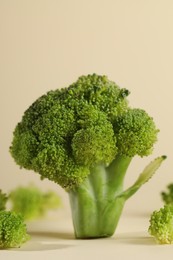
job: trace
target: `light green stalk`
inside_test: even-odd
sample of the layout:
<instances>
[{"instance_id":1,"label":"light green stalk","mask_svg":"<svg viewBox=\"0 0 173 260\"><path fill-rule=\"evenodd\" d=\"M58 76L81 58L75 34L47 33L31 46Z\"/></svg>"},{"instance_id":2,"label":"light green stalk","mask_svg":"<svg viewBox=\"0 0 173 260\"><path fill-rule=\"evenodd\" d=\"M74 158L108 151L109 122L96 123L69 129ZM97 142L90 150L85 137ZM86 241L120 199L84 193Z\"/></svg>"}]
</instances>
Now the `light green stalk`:
<instances>
[{"instance_id":1,"label":"light green stalk","mask_svg":"<svg viewBox=\"0 0 173 260\"><path fill-rule=\"evenodd\" d=\"M102 165L98 165L91 169L91 172L82 185L74 190L70 190L69 193L73 222L75 233L76 238L92 238L107 237L112 236L116 228L124 206L125 201L135 193L143 184L149 180L160 165L162 161L167 157L163 156L156 159L147 166L134 184L129 188L125 191L123 191L123 184L125 175L129 165L131 161L131 158L122 156L117 156L115 160L111 164L108 168Z\"/></svg>"}]
</instances>

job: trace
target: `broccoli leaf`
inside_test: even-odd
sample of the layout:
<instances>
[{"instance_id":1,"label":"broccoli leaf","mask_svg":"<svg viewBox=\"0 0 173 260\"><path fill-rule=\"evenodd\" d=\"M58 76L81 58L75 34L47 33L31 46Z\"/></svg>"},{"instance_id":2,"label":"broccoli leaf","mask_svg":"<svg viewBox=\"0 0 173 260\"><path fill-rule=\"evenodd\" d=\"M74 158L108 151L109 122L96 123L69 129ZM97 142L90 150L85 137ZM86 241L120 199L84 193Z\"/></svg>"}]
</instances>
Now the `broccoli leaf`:
<instances>
[{"instance_id":1,"label":"broccoli leaf","mask_svg":"<svg viewBox=\"0 0 173 260\"><path fill-rule=\"evenodd\" d=\"M158 157L153 161L148 164L144 169L142 173L141 173L136 181L133 185L123 192L117 197L123 197L127 200L129 198L144 184L149 181L149 179L153 176L156 171L160 166L162 162L166 159L166 156L164 155L160 157Z\"/></svg>"}]
</instances>

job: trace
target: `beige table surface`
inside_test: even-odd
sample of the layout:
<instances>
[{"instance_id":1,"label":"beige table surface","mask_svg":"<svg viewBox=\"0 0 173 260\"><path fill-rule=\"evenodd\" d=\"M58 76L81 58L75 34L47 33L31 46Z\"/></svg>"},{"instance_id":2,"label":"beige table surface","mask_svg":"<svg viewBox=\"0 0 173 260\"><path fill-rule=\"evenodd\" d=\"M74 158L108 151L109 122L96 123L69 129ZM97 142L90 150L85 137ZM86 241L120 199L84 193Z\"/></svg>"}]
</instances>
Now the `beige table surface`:
<instances>
[{"instance_id":1,"label":"beige table surface","mask_svg":"<svg viewBox=\"0 0 173 260\"><path fill-rule=\"evenodd\" d=\"M125 259L157 259L157 260L164 259L168 260L173 258L173 245L160 245L156 244L153 238L149 236L147 231L149 224L149 215L145 213L126 210L123 214L116 231L113 237L104 239L80 240L74 238L71 220L69 215L63 213L61 214L50 216L43 220L28 223L28 231L31 236L31 240L18 249L2 250L0 252L0 260L25 260L40 259L38 260L49 259L86 260L96 259L100 260L105 259L116 259L120 260Z\"/></svg>"}]
</instances>

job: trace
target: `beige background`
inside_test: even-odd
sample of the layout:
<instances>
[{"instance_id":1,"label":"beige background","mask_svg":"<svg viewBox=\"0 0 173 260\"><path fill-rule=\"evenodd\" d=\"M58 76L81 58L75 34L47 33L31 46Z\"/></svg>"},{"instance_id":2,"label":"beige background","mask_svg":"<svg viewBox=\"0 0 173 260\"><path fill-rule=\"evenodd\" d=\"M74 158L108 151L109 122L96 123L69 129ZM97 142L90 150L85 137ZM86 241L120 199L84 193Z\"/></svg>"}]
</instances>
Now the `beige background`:
<instances>
[{"instance_id":1,"label":"beige background","mask_svg":"<svg viewBox=\"0 0 173 260\"><path fill-rule=\"evenodd\" d=\"M173 182L173 119L172 114L173 104L172 99L173 89L173 0L61 0L0 0L0 126L0 187L7 192L20 184L26 184L30 182L34 182L44 189L52 188L58 191L62 196L68 211L67 194L58 186L47 180L41 182L38 175L18 168L15 164L8 151L12 138L12 131L27 107L37 98L49 90L67 86L74 81L81 75L91 73L106 74L110 79L115 81L122 87L128 88L131 92L129 99L131 106L143 108L153 116L160 131L159 140L152 155L145 159L135 158L128 172L125 185L130 185L143 168L145 164L158 155L166 154L168 159L149 183L135 196L129 202L127 208L131 209L136 208L140 211L144 211L157 208L161 205L160 193L169 182Z\"/></svg>"}]
</instances>

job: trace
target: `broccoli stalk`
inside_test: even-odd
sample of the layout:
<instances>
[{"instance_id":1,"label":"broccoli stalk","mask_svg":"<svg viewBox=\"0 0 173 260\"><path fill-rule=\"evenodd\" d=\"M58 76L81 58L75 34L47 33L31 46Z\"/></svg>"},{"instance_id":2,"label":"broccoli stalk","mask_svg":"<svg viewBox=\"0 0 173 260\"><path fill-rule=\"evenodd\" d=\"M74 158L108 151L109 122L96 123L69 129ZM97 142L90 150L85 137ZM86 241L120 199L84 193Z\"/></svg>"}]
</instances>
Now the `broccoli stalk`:
<instances>
[{"instance_id":1,"label":"broccoli stalk","mask_svg":"<svg viewBox=\"0 0 173 260\"><path fill-rule=\"evenodd\" d=\"M94 74L81 77L74 83L67 88L50 91L36 100L25 112L21 121L17 125L14 131L14 135L10 151L12 156L17 164L29 170L32 170L40 174L42 179L47 178L62 186L69 194L75 232L76 238L90 238L111 236L114 232L123 208L125 201L135 193L140 187L144 183L151 177L166 157L164 156L159 157L146 167L135 183L128 189L124 191L123 186L124 178L129 165L133 157L137 155L142 157L147 156L152 153L154 143L157 141L157 137L158 131L152 118L143 110L129 107L127 99L129 92L127 89L121 88L115 83L111 81L105 76L101 76Z\"/></svg>"},{"instance_id":2,"label":"broccoli stalk","mask_svg":"<svg viewBox=\"0 0 173 260\"><path fill-rule=\"evenodd\" d=\"M123 190L123 183L126 171L131 161L131 158L122 156L118 156L114 161L109 167L105 168L101 165L93 169L88 177L81 186L76 189L69 192L70 201L71 205L74 229L75 229L75 236L78 238L84 238L107 237L113 235L116 228L124 206L126 200L130 198L140 187L150 179L165 158L165 156L159 157L149 164L140 175L136 182L131 187L124 191Z\"/></svg>"}]
</instances>

